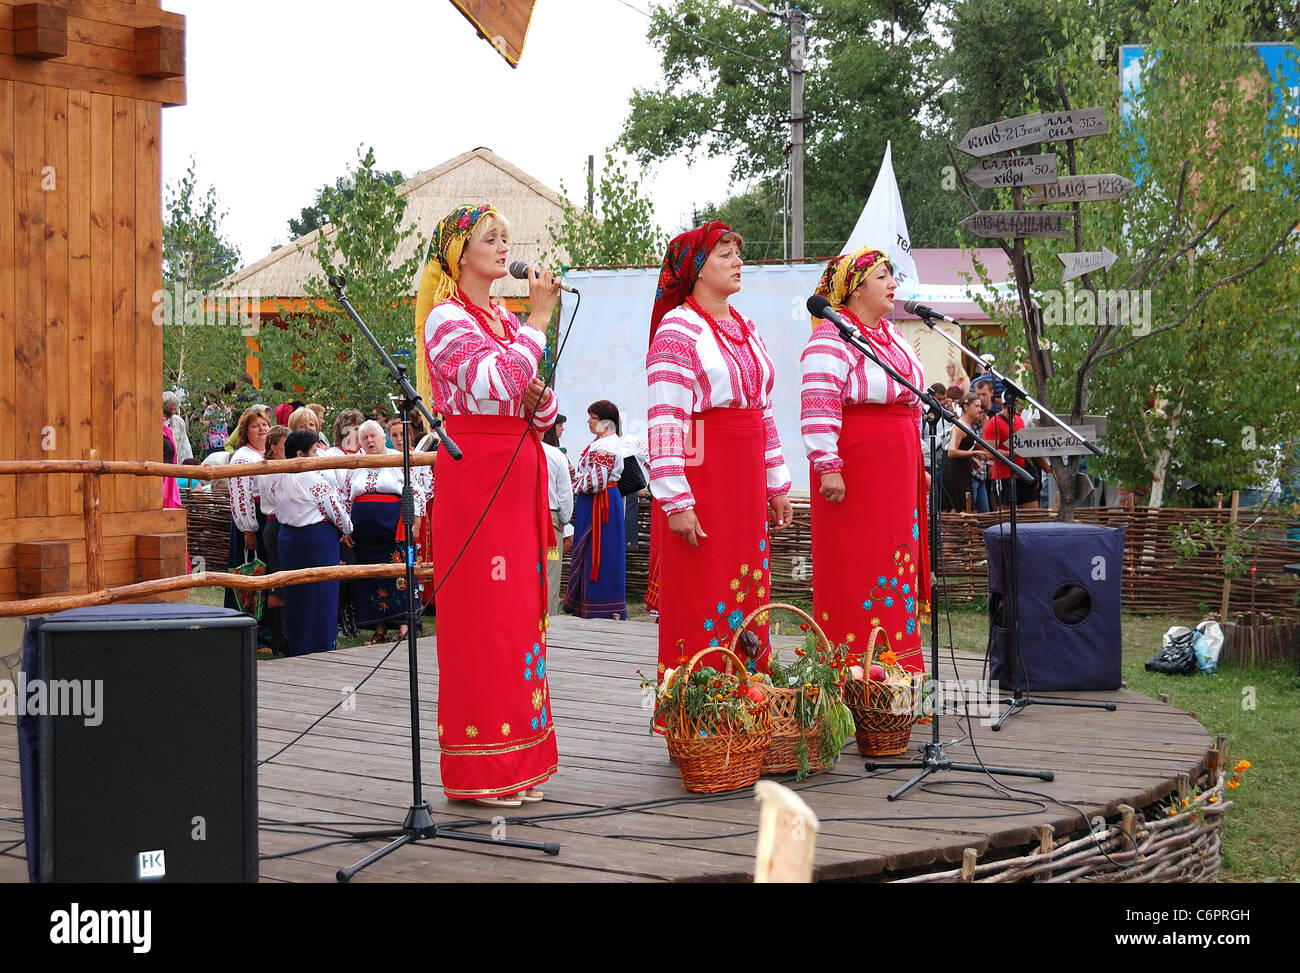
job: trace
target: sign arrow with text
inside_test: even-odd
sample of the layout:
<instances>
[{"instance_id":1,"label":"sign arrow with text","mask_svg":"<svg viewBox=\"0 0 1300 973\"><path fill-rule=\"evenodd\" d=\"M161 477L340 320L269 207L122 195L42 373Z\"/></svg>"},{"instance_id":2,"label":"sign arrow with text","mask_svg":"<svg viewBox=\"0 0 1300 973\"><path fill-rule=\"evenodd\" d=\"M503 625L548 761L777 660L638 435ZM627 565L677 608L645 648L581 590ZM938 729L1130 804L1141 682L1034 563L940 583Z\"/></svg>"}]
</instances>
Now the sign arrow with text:
<instances>
[{"instance_id":1,"label":"sign arrow with text","mask_svg":"<svg viewBox=\"0 0 1300 973\"><path fill-rule=\"evenodd\" d=\"M1035 186L1025 198L1026 205L1042 205L1054 203L1069 203L1091 201L1103 201L1119 199L1137 186L1134 182L1124 177L1111 173L1087 174L1063 177L1051 182Z\"/></svg>"},{"instance_id":2,"label":"sign arrow with text","mask_svg":"<svg viewBox=\"0 0 1300 973\"><path fill-rule=\"evenodd\" d=\"M1104 246L1101 251L1085 252L1059 253L1058 256L1066 268L1061 278L1062 282L1076 278L1084 274L1100 269L1109 269L1119 257Z\"/></svg>"},{"instance_id":3,"label":"sign arrow with text","mask_svg":"<svg viewBox=\"0 0 1300 973\"><path fill-rule=\"evenodd\" d=\"M1057 160L1055 154L1006 156L983 159L965 173L967 179L974 184L983 188L1009 188L1025 185L1042 185L1057 181Z\"/></svg>"},{"instance_id":4,"label":"sign arrow with text","mask_svg":"<svg viewBox=\"0 0 1300 973\"><path fill-rule=\"evenodd\" d=\"M1038 211L1031 212L1019 210L978 211L960 222L959 226L979 236L1001 238L1046 237L1069 237L1073 231L1069 221L1074 215L1071 211L1060 210Z\"/></svg>"},{"instance_id":5,"label":"sign arrow with text","mask_svg":"<svg viewBox=\"0 0 1300 973\"><path fill-rule=\"evenodd\" d=\"M976 157L981 157L1041 142L1045 137L1044 117L1040 112L970 129L956 146L959 150Z\"/></svg>"},{"instance_id":6,"label":"sign arrow with text","mask_svg":"<svg viewBox=\"0 0 1300 973\"><path fill-rule=\"evenodd\" d=\"M1107 133L1107 123L1105 109L1101 107L1092 107L1044 115L1044 122L1042 140L1047 141L1066 141L1079 138L1103 135Z\"/></svg>"}]
</instances>

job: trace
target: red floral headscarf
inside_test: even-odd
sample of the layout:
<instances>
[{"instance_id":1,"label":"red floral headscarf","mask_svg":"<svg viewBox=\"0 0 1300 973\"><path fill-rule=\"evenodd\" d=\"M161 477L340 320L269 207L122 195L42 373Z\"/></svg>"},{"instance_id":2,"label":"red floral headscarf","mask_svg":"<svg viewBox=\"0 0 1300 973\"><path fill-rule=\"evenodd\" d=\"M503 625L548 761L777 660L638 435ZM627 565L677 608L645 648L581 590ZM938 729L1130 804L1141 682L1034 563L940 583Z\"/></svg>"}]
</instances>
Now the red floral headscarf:
<instances>
[{"instance_id":1,"label":"red floral headscarf","mask_svg":"<svg viewBox=\"0 0 1300 973\"><path fill-rule=\"evenodd\" d=\"M713 248L722 237L732 231L728 225L719 221L713 221L677 236L669 244L659 278L651 317L650 336L651 342L662 319L668 312L681 305L692 291L700 270Z\"/></svg>"}]
</instances>

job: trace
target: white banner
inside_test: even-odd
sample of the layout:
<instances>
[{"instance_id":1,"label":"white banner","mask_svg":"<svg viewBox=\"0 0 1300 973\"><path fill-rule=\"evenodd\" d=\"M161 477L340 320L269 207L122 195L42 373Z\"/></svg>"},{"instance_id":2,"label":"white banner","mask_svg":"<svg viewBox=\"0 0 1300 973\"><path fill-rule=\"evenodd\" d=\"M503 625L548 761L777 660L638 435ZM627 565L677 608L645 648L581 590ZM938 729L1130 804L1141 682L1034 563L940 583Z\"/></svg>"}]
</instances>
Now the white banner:
<instances>
[{"instance_id":1,"label":"white banner","mask_svg":"<svg viewBox=\"0 0 1300 973\"><path fill-rule=\"evenodd\" d=\"M892 164L892 144L887 142L886 151L874 186L867 202L842 252L846 254L867 245L883 249L892 262L897 285L895 296L900 301L912 298L919 285L916 265L911 253L911 245L901 198Z\"/></svg>"},{"instance_id":2,"label":"white banner","mask_svg":"<svg viewBox=\"0 0 1300 973\"><path fill-rule=\"evenodd\" d=\"M569 418L562 441L573 460L592 439L586 427L587 406L604 398L618 406L625 431L645 440L648 426L645 363L651 310L659 272L655 269L572 271L565 281L582 292L581 308L557 367L556 384L560 412ZM754 321L775 364L774 416L795 491L808 491L809 470L800 432L800 355L812 331L805 305L822 272L821 264L745 266L742 291L733 297L732 306ZM902 322L901 331L917 347L929 381L945 381L949 346L917 322ZM559 337L563 340L577 300L565 294Z\"/></svg>"}]
</instances>

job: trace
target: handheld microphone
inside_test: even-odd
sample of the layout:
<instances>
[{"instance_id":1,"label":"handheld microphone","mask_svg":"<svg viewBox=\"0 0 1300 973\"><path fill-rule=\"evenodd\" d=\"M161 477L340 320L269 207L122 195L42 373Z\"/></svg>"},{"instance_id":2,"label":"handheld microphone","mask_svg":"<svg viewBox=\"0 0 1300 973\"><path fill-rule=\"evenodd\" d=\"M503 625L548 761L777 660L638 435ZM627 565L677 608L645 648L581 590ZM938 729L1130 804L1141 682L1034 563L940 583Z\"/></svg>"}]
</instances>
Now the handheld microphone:
<instances>
[{"instance_id":1,"label":"handheld microphone","mask_svg":"<svg viewBox=\"0 0 1300 973\"><path fill-rule=\"evenodd\" d=\"M517 279L526 280L530 277L530 267L522 259L511 262L508 269L511 276ZM559 285L561 289L569 293L578 294L577 290L564 282L557 277L556 281Z\"/></svg>"},{"instance_id":2,"label":"handheld microphone","mask_svg":"<svg viewBox=\"0 0 1300 973\"><path fill-rule=\"evenodd\" d=\"M909 313L915 314L921 317L939 320L958 325L962 324L959 320L942 313L934 310L925 305L921 304L914 300L909 300L904 303L904 309Z\"/></svg>"}]
</instances>

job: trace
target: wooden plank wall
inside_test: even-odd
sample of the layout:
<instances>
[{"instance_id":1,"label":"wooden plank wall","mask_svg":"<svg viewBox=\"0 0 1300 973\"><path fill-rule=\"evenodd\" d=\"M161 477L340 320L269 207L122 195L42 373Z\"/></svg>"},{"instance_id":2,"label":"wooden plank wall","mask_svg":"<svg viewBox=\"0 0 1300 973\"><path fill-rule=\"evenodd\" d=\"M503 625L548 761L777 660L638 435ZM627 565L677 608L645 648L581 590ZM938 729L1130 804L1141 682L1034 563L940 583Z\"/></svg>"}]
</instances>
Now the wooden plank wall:
<instances>
[{"instance_id":1,"label":"wooden plank wall","mask_svg":"<svg viewBox=\"0 0 1300 973\"><path fill-rule=\"evenodd\" d=\"M80 459L93 447L103 459L162 459L161 402L162 334L152 319L154 293L162 288L160 139L162 106L184 102L184 77L152 78L136 75L136 27L184 27L184 18L158 9L158 1L62 0L68 16L68 54L46 60L14 57L13 2L0 0L0 457L7 459ZM85 590L81 476L76 475L0 477L0 600L17 598L16 543L68 541L71 592ZM161 484L157 478L107 477L100 481L107 579L113 585L138 580L134 536L185 531L183 512L162 512Z\"/></svg>"}]
</instances>

